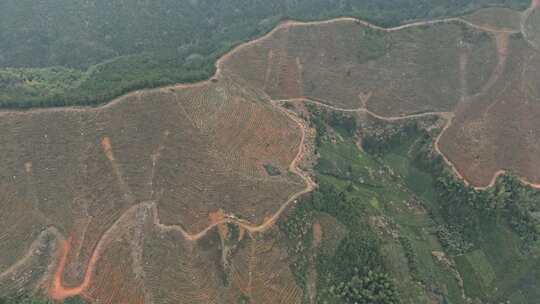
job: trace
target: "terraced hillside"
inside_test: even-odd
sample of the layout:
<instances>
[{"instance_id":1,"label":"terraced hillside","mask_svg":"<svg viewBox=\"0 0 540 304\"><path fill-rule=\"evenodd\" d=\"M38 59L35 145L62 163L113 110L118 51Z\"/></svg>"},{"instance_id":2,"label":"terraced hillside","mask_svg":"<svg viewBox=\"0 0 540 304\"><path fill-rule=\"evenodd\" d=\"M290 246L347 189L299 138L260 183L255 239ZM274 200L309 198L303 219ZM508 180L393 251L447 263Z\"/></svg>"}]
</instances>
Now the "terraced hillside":
<instances>
[{"instance_id":1,"label":"terraced hillside","mask_svg":"<svg viewBox=\"0 0 540 304\"><path fill-rule=\"evenodd\" d=\"M534 117L538 117L540 55L533 39L527 39L538 30L522 31L519 24L531 24L537 14L531 9L521 13L509 10L488 9L462 19L454 18L387 29L380 28L358 20L345 18L313 23L286 22L259 41L240 48L222 68L244 78L252 86L264 91L273 99L284 100L302 99L325 104L332 108L350 111L366 111L383 118L393 119L426 113L432 113L454 117L436 145L467 182L480 187L492 184L493 178L503 171L514 172L533 184L540 182L540 135L540 126ZM498 15L508 13L507 19L501 19Z\"/></svg>"},{"instance_id":2,"label":"terraced hillside","mask_svg":"<svg viewBox=\"0 0 540 304\"><path fill-rule=\"evenodd\" d=\"M35 286L47 269L29 267L39 259L48 260L59 269L50 274L52 279L51 296L59 299L85 291L90 298L123 302L121 295L139 297L131 292L145 281L143 248L147 232L155 228L156 235L180 232L188 248L212 226L231 218L259 225L276 213L292 194L304 189L302 180L287 170L297 155L301 135L296 123L267 103L263 96L247 88L241 87L226 76L217 81L186 88L181 86L130 94L103 107L94 109L64 109L24 112L2 112L2 120L2 171L1 238L2 292ZM106 277L117 278L119 285L95 286ZM282 173L271 176L264 170L267 164ZM223 218L217 220L210 214L224 212ZM56 257L48 246L53 246L60 255ZM204 271L202 275L216 271Z\"/></svg>"},{"instance_id":3,"label":"terraced hillside","mask_svg":"<svg viewBox=\"0 0 540 304\"><path fill-rule=\"evenodd\" d=\"M387 295L391 302L399 291L403 303L466 303L473 298L490 301L519 297L525 304L537 294L538 272L526 272L539 264L535 220L539 211L537 192L518 183L516 195L527 204L526 209L512 209L513 192L496 183L501 172L510 171L534 188L540 183L540 107L540 54L535 41L538 0L524 13L511 11L511 16L500 25L490 10L472 16L413 23L386 29L350 17L312 23L284 22L264 37L242 45L218 60L215 77L203 82L136 91L96 108L60 108L20 111L0 110L0 285L0 295L32 293L60 301L79 295L91 303L311 303L324 300L337 304L355 286L334 285L356 275L394 287ZM441 171L450 168L460 181L438 189L431 175L409 164L417 143L432 157L441 159ZM419 121L421 133L392 152L369 152L369 140L384 138L391 147L393 138L386 133L388 124L407 130L409 121ZM449 189L467 197L454 200L468 202L485 196L497 211L478 222L470 218L486 206L464 205L454 209L445 193ZM301 201L316 206L304 217L287 208ZM504 237L515 246L498 258L491 249L504 245ZM517 265L504 280L501 265L511 262ZM495 231L484 240L478 231ZM335 113L321 119L320 109ZM443 237L449 225L451 244ZM450 226L457 216L460 227ZM328 230L340 237L327 237ZM513 287L523 281L526 287Z\"/></svg>"}]
</instances>

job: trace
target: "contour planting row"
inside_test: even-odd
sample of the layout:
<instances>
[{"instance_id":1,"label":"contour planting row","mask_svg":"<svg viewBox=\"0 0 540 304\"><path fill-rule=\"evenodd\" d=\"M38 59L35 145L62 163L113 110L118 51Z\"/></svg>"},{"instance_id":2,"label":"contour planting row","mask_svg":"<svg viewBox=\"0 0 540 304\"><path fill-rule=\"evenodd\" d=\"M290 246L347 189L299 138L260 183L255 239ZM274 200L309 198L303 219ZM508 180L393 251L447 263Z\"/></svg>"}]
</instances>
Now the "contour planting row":
<instances>
[{"instance_id":1,"label":"contour planting row","mask_svg":"<svg viewBox=\"0 0 540 304\"><path fill-rule=\"evenodd\" d=\"M242 78L252 87L263 91L273 99L311 99L343 110L364 108L381 117L391 119L429 112L438 113L454 112L456 119L452 120L450 129L442 135L439 149L467 181L478 187L490 186L494 177L504 171L515 173L531 184L540 184L540 166L535 165L540 159L540 130L534 118L540 111L537 107L540 89L535 72L539 70L538 53L515 27L517 12L513 12L507 21L498 19L487 11L463 21L457 18L424 23L392 29L384 29L350 18L308 23L294 22L284 23L265 37L237 49L219 65L223 74ZM538 9L527 19L525 28L530 28ZM526 35L529 39L537 31L533 30Z\"/></svg>"},{"instance_id":2,"label":"contour planting row","mask_svg":"<svg viewBox=\"0 0 540 304\"><path fill-rule=\"evenodd\" d=\"M109 248L114 240L129 240L135 232L126 221L141 203L151 202L157 206L158 219L164 225L179 225L189 233L197 233L210 225L209 213L220 210L258 224L275 213L290 195L303 187L299 179L287 173L288 166L296 156L300 134L294 122L267 103L262 102L259 95L224 81L206 83L203 87L194 90L174 87L130 94L106 106L93 109L66 108L29 112L1 112L2 141L0 167L1 210L0 215L0 251L7 253L0 258L0 274L4 273L23 256L45 228L54 225L62 236L54 240L56 253L50 252L52 273L44 287L52 280L56 283L50 295L58 299L80 293L105 303L128 301L127 289L140 289L141 280L132 280L134 272L141 263L140 251L125 252L120 248ZM264 164L272 164L280 169L282 175L270 178L264 170ZM100 283L107 275L114 279L111 290ZM36 275L26 286L33 286L42 278ZM143 295L133 294L129 301L138 302ZM206 282L205 272L201 272L200 282ZM65 262L59 263L57 258L65 255ZM147 232L138 231L139 239ZM121 260L117 267L107 267ZM204 294L214 290L209 286ZM179 271L180 276L190 274ZM199 264L207 257L200 257ZM2 277L0 285L6 282Z\"/></svg>"}]
</instances>

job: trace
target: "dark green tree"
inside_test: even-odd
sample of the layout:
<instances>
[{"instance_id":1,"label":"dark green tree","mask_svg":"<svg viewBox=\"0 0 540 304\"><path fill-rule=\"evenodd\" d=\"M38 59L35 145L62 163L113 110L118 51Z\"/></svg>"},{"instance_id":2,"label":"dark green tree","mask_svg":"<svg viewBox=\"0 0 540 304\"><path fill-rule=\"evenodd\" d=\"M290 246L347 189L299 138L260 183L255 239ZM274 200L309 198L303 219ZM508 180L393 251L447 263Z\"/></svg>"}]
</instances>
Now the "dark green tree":
<instances>
[{"instance_id":1,"label":"dark green tree","mask_svg":"<svg viewBox=\"0 0 540 304\"><path fill-rule=\"evenodd\" d=\"M370 270L363 276L357 268L355 275L347 282L343 282L336 287L333 292L347 304L395 304L400 303L399 299L399 295L395 286L391 279L387 274Z\"/></svg>"}]
</instances>

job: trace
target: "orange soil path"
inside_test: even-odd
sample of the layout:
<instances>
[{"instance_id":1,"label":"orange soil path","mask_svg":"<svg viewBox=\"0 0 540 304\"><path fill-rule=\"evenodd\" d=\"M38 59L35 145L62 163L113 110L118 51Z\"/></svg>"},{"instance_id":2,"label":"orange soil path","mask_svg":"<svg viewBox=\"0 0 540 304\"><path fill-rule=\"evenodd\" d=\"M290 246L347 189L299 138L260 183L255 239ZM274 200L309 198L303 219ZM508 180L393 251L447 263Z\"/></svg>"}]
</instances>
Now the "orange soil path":
<instances>
[{"instance_id":1,"label":"orange soil path","mask_svg":"<svg viewBox=\"0 0 540 304\"><path fill-rule=\"evenodd\" d=\"M82 294L84 290L86 290L90 284L91 278L90 271L87 271L82 283L78 286L73 288L65 287L62 282L62 278L67 260L68 255L71 248L71 240L60 240L59 256L60 254L58 265L53 277L53 281L51 286L49 290L49 297L55 300L64 300L64 299ZM97 255L92 255L91 259L88 265L88 269L94 269L97 262Z\"/></svg>"}]
</instances>

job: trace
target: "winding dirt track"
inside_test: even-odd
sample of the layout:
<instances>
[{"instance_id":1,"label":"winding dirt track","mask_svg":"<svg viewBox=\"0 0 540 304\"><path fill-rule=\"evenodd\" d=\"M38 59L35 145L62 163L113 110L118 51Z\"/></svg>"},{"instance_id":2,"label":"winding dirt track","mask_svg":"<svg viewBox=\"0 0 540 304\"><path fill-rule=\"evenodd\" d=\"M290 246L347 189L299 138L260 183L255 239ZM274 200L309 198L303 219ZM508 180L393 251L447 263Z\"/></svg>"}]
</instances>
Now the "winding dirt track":
<instances>
[{"instance_id":1,"label":"winding dirt track","mask_svg":"<svg viewBox=\"0 0 540 304\"><path fill-rule=\"evenodd\" d=\"M135 217L136 212L142 208L150 211L153 215L153 224L164 232L179 232L187 241L196 241L202 238L210 231L219 225L227 223L233 223L245 229L250 233L262 233L271 228L285 210L301 196L314 190L316 185L309 175L297 167L304 156L305 132L305 127L303 121L288 110L278 105L278 103L272 102L282 113L297 123L301 131L301 138L298 149L298 153L289 166L289 170L303 179L306 185L303 190L292 195L288 199L271 218L267 219L264 223L258 226L254 225L231 216L227 216L224 220L216 222L196 234L190 234L181 227L176 225L165 225L160 222L156 202L147 202L136 205L127 210L104 234L94 250L86 269L85 275L81 285L74 287L65 287L62 277L66 266L67 258L71 248L71 243L70 239L66 240L60 235L56 235L60 245L59 261L52 279L52 283L48 291L51 298L55 300L61 300L78 295L83 295L90 285L97 262L104 251L123 226L132 221Z\"/></svg>"},{"instance_id":2,"label":"winding dirt track","mask_svg":"<svg viewBox=\"0 0 540 304\"><path fill-rule=\"evenodd\" d=\"M136 211L142 209L152 214L155 226L164 231L175 231L181 234L187 241L197 241L218 225L226 223L233 223L245 229L251 233L259 233L268 230L279 218L283 212L301 196L314 190L316 185L309 175L300 169L298 165L303 158L306 132L304 121L288 110L281 106L281 101L271 100L273 106L296 123L301 131L301 138L298 149L298 153L289 166L289 171L299 176L306 185L304 189L290 196L281 206L274 215L259 226L240 220L233 216L226 216L224 220L217 222L195 234L190 234L179 226L162 224L159 219L156 202L145 202L134 206L125 212L111 228L103 235L95 249L86 268L86 272L82 282L79 286L67 287L63 284L63 274L69 252L71 248L71 242L54 229L47 232L52 234L60 245L56 270L52 275L52 281L48 288L49 296L55 300L60 300L77 295L83 295L90 285L96 265L108 244L112 241L115 234L134 220ZM392 28L383 28L369 23L365 21L351 18L338 18L333 20L303 23L294 21L287 21L280 24L267 34L259 38L240 45L220 58L216 63L216 72L212 79L221 77L223 64L234 53L241 49L257 43L284 27L297 24L322 24L336 22L344 20L352 20L365 26L383 31L390 32L421 26L443 23L459 22L477 29L494 33L514 33L514 31L501 31L476 25L459 18L448 18L437 20L416 22ZM364 108L354 109L347 109L335 107L320 101L301 98L286 101L299 102L308 102L337 111L352 112L364 112L376 118L387 121L394 121L431 116L439 116L446 120L445 126L434 142L435 149L465 184L469 184L445 155L440 151L438 144L441 137L452 123L454 112L433 112L393 117L383 117ZM67 107L63 108L20 110L0 110L0 117L9 115L25 113L29 114L50 111L89 111L89 107ZM8 275L31 258L39 240L31 245L27 255L7 270L0 274L0 279ZM207 85L210 80L190 84L178 84L174 86L157 89L162 90L173 88L180 89ZM143 91L136 91L115 99L99 108L110 107L130 96L138 96ZM523 25L534 9L540 8L540 0L532 0L531 7L523 13ZM493 186L498 176L505 172L500 170L494 176L490 184L484 187L474 187L478 189L485 189ZM522 182L534 188L540 189L540 184L534 184L522 179Z\"/></svg>"},{"instance_id":3,"label":"winding dirt track","mask_svg":"<svg viewBox=\"0 0 540 304\"><path fill-rule=\"evenodd\" d=\"M531 41L527 34L526 27L527 21L532 14L535 10L540 9L540 0L531 0L531 4L529 8L526 10L522 12L521 25L520 23L521 28L521 32L526 41L530 44L529 45L536 49L540 48L535 43Z\"/></svg>"}]
</instances>

